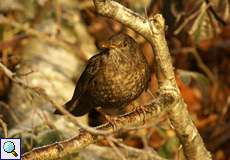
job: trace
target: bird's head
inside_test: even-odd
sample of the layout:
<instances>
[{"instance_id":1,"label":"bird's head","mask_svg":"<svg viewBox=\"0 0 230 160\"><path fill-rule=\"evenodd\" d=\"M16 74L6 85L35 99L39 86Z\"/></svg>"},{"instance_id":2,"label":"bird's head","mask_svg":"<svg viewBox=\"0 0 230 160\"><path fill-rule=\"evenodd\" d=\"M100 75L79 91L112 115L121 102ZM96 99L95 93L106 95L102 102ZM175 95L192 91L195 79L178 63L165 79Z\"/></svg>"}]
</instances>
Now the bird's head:
<instances>
[{"instance_id":1,"label":"bird's head","mask_svg":"<svg viewBox=\"0 0 230 160\"><path fill-rule=\"evenodd\" d=\"M103 48L112 49L117 49L121 50L125 51L123 50L128 50L132 48L135 48L136 44L135 40L133 38L126 34L122 33L115 35L111 37L108 41L102 42L100 46Z\"/></svg>"}]
</instances>

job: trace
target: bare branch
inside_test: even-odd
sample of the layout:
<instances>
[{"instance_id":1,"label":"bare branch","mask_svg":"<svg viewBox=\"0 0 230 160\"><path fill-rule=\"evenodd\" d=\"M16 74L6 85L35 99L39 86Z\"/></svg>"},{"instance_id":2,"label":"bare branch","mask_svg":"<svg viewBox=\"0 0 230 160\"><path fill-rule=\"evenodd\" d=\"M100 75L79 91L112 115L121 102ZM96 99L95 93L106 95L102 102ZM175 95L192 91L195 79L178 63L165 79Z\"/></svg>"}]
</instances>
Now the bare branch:
<instances>
[{"instance_id":1,"label":"bare branch","mask_svg":"<svg viewBox=\"0 0 230 160\"><path fill-rule=\"evenodd\" d=\"M94 143L98 140L97 135L90 134L89 132L85 131L81 131L81 133L77 136L67 140L35 149L29 152L24 154L22 157L23 160L29 160L54 159L59 157L63 157L71 153L74 153L78 151L88 145L92 143ZM133 112L129 114L119 117L119 121L117 121L116 130L118 130L131 126L137 126L143 123L145 117L147 121L150 117L152 119L156 118L160 115L165 113L166 108L164 107L167 106L174 101L174 100L166 95L161 95L161 97L157 98L150 104L146 106L147 111L145 115L139 111ZM112 124L107 123L96 128L99 130L110 131L115 129L110 125Z\"/></svg>"},{"instance_id":2,"label":"bare branch","mask_svg":"<svg viewBox=\"0 0 230 160\"><path fill-rule=\"evenodd\" d=\"M125 149L126 150L131 151L129 152L137 153L145 155L147 154L151 159L158 160L166 160L166 159L159 156L157 155L159 154L155 154L154 155L155 151L151 151L150 153L150 151L146 151L141 149L133 148L135 147L128 146L120 142L119 140L112 137L111 138L112 142L113 141L119 146Z\"/></svg>"},{"instance_id":3,"label":"bare branch","mask_svg":"<svg viewBox=\"0 0 230 160\"><path fill-rule=\"evenodd\" d=\"M107 138L106 138L109 144L120 158L122 159L120 160L127 160L125 156L123 154L116 146L110 137L109 137Z\"/></svg>"}]
</instances>

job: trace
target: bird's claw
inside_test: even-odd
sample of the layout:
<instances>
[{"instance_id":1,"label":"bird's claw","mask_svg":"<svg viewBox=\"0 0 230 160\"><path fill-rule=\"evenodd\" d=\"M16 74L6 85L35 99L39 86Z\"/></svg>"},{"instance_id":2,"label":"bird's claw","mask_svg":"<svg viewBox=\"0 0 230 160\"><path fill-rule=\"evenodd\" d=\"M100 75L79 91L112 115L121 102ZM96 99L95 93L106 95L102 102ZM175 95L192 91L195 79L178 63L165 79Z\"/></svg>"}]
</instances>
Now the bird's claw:
<instances>
[{"instance_id":1,"label":"bird's claw","mask_svg":"<svg viewBox=\"0 0 230 160\"><path fill-rule=\"evenodd\" d=\"M143 124L145 124L146 120L146 113L149 111L146 109L147 108L142 105L141 105L137 107L136 107L135 111L137 111L139 115L143 114Z\"/></svg>"},{"instance_id":2,"label":"bird's claw","mask_svg":"<svg viewBox=\"0 0 230 160\"><path fill-rule=\"evenodd\" d=\"M117 130L118 126L117 128L118 117L116 116L104 115L106 120L109 122L107 123L110 123L114 131Z\"/></svg>"}]
</instances>

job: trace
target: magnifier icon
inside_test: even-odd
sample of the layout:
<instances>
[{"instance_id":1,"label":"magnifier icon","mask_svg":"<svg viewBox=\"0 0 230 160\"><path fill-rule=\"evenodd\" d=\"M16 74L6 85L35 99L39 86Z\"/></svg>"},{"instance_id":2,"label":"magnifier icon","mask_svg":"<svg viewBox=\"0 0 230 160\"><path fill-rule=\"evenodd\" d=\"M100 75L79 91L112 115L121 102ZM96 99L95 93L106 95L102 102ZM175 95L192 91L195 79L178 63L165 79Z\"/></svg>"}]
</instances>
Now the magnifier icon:
<instances>
[{"instance_id":1,"label":"magnifier icon","mask_svg":"<svg viewBox=\"0 0 230 160\"><path fill-rule=\"evenodd\" d=\"M3 148L5 152L10 153L14 156L17 157L18 155L15 151L15 146L13 142L9 141L8 141L3 144Z\"/></svg>"}]
</instances>

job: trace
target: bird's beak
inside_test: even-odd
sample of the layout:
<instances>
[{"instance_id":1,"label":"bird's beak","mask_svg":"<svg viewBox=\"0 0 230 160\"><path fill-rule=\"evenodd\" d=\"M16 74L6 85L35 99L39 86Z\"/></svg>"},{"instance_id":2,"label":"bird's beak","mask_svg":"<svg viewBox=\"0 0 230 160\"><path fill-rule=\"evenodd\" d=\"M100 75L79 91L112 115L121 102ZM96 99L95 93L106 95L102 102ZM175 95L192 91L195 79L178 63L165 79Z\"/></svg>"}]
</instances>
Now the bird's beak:
<instances>
[{"instance_id":1,"label":"bird's beak","mask_svg":"<svg viewBox=\"0 0 230 160\"><path fill-rule=\"evenodd\" d=\"M113 49L118 47L114 44L112 44L108 42L104 42L100 44L100 47L102 48Z\"/></svg>"}]
</instances>

